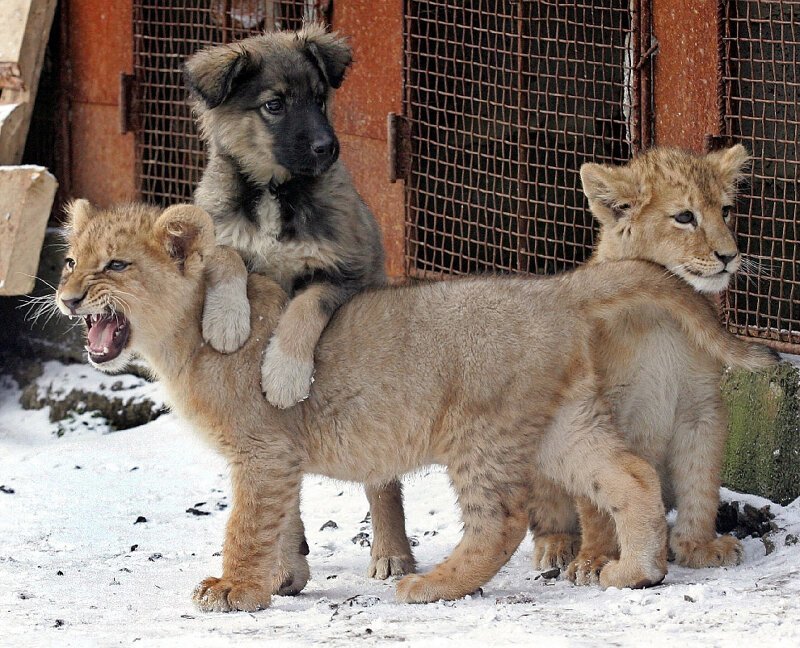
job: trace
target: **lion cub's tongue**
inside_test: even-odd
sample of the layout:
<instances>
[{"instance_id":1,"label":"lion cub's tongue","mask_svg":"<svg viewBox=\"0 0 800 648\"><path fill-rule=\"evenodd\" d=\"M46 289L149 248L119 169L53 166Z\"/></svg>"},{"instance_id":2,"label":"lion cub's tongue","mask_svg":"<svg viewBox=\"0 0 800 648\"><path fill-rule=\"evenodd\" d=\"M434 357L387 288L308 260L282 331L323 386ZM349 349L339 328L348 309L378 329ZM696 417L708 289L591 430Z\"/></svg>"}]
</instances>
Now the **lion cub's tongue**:
<instances>
[{"instance_id":1,"label":"lion cub's tongue","mask_svg":"<svg viewBox=\"0 0 800 648\"><path fill-rule=\"evenodd\" d=\"M92 352L100 353L112 346L115 332L120 323L119 319L115 316L104 316L94 322L88 332L87 338L89 346Z\"/></svg>"}]
</instances>

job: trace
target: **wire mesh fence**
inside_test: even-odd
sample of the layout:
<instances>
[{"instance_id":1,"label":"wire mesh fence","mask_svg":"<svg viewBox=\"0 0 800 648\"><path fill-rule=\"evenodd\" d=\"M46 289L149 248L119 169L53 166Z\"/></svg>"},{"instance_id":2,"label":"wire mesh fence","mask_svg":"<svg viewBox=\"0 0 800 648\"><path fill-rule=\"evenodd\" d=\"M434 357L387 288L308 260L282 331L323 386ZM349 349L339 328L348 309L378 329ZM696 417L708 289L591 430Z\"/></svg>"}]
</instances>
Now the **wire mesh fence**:
<instances>
[{"instance_id":1,"label":"wire mesh fence","mask_svg":"<svg viewBox=\"0 0 800 648\"><path fill-rule=\"evenodd\" d=\"M410 124L410 169L406 184L406 271L414 277L492 271L554 273L584 262L592 249L594 226L582 195L578 170L583 161L622 163L651 142L651 65L650 2L646 0L520 0L404 0L405 114ZM755 156L750 182L743 190L736 225L740 247L751 260L726 298L725 320L732 331L772 340L792 351L800 351L800 290L795 213L798 203L798 83L796 71L800 55L800 0L720 0L722 73L721 124L723 133L747 144ZM137 149L140 190L144 200L163 204L190 199L205 163L180 71L181 62L202 46L228 42L271 28L299 28L304 18L326 18L320 0L207 0L203 2L134 0L134 53L137 96Z\"/></svg>"},{"instance_id":2,"label":"wire mesh fence","mask_svg":"<svg viewBox=\"0 0 800 648\"><path fill-rule=\"evenodd\" d=\"M736 286L728 292L725 317L730 329L738 333L772 340L787 351L800 352L800 272L798 248L799 236L796 214L800 198L797 191L800 167L798 155L800 80L797 71L800 60L800 2L779 0L738 0L722 3L723 125L725 134L747 145L753 154L752 171L737 206L736 231L741 250L751 261L739 276Z\"/></svg>"},{"instance_id":3,"label":"wire mesh fence","mask_svg":"<svg viewBox=\"0 0 800 648\"><path fill-rule=\"evenodd\" d=\"M305 19L325 18L318 1L311 0L207 0L200 2L189 0L133 0L134 70L136 79L137 153L139 188L143 200L161 204L191 200L194 189L200 179L205 163L205 153L197 133L180 67L191 54L205 46L230 42L271 29L298 29Z\"/></svg>"},{"instance_id":4,"label":"wire mesh fence","mask_svg":"<svg viewBox=\"0 0 800 648\"><path fill-rule=\"evenodd\" d=\"M472 272L501 271L554 273L584 261L592 248L594 227L582 193L578 170L583 161L624 162L649 139L649 97L642 97L641 76L650 66L643 54L649 46L649 13L642 15L645 3L613 0L567 2L539 0L512 2L497 0L407 0L405 7L406 74L405 113L410 122L410 176L407 181L407 272L412 275L434 276Z\"/></svg>"}]
</instances>

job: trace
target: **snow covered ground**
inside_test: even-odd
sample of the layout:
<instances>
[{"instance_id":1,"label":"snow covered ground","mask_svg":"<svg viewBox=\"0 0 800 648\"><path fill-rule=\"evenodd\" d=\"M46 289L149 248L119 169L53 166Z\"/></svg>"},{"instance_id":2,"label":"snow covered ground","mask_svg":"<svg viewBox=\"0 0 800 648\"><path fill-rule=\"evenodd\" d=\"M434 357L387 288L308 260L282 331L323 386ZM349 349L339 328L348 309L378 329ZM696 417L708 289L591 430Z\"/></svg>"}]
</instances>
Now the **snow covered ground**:
<instances>
[{"instance_id":1,"label":"snow covered ground","mask_svg":"<svg viewBox=\"0 0 800 648\"><path fill-rule=\"evenodd\" d=\"M9 646L214 645L348 645L491 646L536 644L544 646L647 645L731 646L757 642L764 645L800 645L800 544L786 544L800 534L800 500L784 508L772 504L779 530L770 536L775 548L768 556L761 539L746 539L746 563L731 569L691 570L672 566L663 586L641 591L578 588L560 579L544 579L530 568L531 543L528 539L502 572L473 597L454 602L409 606L394 602L394 584L366 578L369 548L352 540L370 528L364 519L368 507L360 488L315 477L305 480L302 505L311 551L312 579L299 597L275 597L272 608L258 613L204 614L191 605L190 592L203 576L219 575L224 524L227 517L230 493L225 464L172 414L137 428L110 433L103 421L84 414L65 427L49 422L47 410L24 411L19 405L20 391L9 377L0 377L0 644ZM419 543L415 550L421 568L426 571L450 551L459 537L459 517L445 474L434 468L406 479L408 532ZM89 367L47 363L39 386L112 383ZM158 388L128 376L117 389L152 395ZM725 492L724 497L763 506L763 499Z\"/></svg>"}]
</instances>

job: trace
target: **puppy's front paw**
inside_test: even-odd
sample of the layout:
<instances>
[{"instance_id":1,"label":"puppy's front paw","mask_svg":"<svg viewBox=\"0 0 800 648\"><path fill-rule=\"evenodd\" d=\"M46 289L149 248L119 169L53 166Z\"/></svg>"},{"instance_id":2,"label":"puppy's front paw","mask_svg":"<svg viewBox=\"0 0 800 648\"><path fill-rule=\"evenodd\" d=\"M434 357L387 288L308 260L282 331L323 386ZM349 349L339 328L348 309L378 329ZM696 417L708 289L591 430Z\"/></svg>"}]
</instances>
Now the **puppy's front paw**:
<instances>
[{"instance_id":1,"label":"puppy's front paw","mask_svg":"<svg viewBox=\"0 0 800 648\"><path fill-rule=\"evenodd\" d=\"M295 358L282 351L277 340L273 338L270 342L265 353L262 365L262 389L267 399L272 405L281 409L286 409L307 398L309 394L314 372L313 360L306 361Z\"/></svg>"},{"instance_id":2,"label":"puppy's front paw","mask_svg":"<svg viewBox=\"0 0 800 648\"><path fill-rule=\"evenodd\" d=\"M225 291L222 287L210 288L206 296L203 313L202 330L204 340L216 350L223 353L231 353L242 347L250 335L250 305L245 293L243 297L238 290Z\"/></svg>"},{"instance_id":3,"label":"puppy's front paw","mask_svg":"<svg viewBox=\"0 0 800 648\"><path fill-rule=\"evenodd\" d=\"M200 583L193 593L193 599L201 610L211 612L245 611L252 612L268 607L271 599L270 592L260 584L250 581L235 581L230 579L209 577Z\"/></svg>"}]
</instances>

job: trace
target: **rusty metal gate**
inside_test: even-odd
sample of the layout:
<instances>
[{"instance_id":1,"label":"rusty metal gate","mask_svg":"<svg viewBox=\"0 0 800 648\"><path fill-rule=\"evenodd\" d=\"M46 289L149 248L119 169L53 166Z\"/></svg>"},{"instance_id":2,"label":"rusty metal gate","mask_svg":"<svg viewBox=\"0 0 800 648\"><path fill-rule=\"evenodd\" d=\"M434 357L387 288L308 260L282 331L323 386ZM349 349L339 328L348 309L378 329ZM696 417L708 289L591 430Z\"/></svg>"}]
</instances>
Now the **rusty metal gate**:
<instances>
[{"instance_id":1,"label":"rusty metal gate","mask_svg":"<svg viewBox=\"0 0 800 648\"><path fill-rule=\"evenodd\" d=\"M404 102L410 160L406 173L406 272L413 277L492 271L554 273L584 261L592 248L594 225L582 195L578 170L583 161L622 162L652 142L652 53L650 0L404 0ZM800 55L800 0L719 0L720 132L746 144L754 153L753 171L737 210L736 226L742 251L752 259L728 295L725 316L729 327L738 333L768 339L785 350L800 351L800 279L795 212L798 205L798 83L796 71ZM134 37L137 173L142 198L160 204L190 199L205 162L180 73L180 64L195 50L208 44L227 42L272 27L298 28L304 17L327 17L319 0L208 0L204 2L133 0Z\"/></svg>"},{"instance_id":2,"label":"rusty metal gate","mask_svg":"<svg viewBox=\"0 0 800 648\"><path fill-rule=\"evenodd\" d=\"M583 197L578 170L583 161L623 162L650 140L650 3L615 0L572 2L537 0L407 0L405 7L405 116L409 121L410 159L406 189L406 269L411 276L439 276L446 274L491 271L554 273L584 261L592 248L594 227Z\"/></svg>"},{"instance_id":3,"label":"rusty metal gate","mask_svg":"<svg viewBox=\"0 0 800 648\"><path fill-rule=\"evenodd\" d=\"M191 200L205 164L205 153L198 137L181 72L181 66L188 56L204 46L229 42L275 28L298 29L305 18L314 19L325 16L318 10L321 3L315 0L206 0L199 2L188 0L133 0L134 63L136 98L137 175L142 199L159 205Z\"/></svg>"},{"instance_id":4,"label":"rusty metal gate","mask_svg":"<svg viewBox=\"0 0 800 648\"><path fill-rule=\"evenodd\" d=\"M722 132L745 144L753 154L752 172L737 208L736 231L741 250L750 258L727 297L726 319L730 329L738 333L767 339L783 351L800 352L800 271L798 245L800 238L796 215L798 204L800 117L797 110L800 97L800 2L780 0L737 0L721 3L722 17L721 49L723 65L722 104Z\"/></svg>"}]
</instances>

